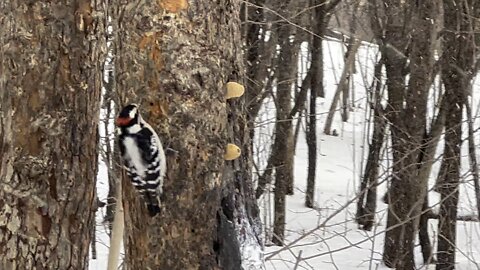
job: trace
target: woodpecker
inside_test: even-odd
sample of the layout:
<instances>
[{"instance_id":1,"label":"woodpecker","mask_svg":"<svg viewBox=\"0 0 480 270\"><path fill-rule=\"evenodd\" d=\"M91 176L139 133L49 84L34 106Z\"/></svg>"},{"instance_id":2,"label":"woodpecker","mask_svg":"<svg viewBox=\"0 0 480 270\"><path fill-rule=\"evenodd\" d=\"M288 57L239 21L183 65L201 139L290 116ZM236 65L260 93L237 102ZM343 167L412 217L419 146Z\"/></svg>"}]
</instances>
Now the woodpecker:
<instances>
[{"instance_id":1,"label":"woodpecker","mask_svg":"<svg viewBox=\"0 0 480 270\"><path fill-rule=\"evenodd\" d=\"M163 190L163 180L166 173L166 159L161 142L157 134L151 126L143 120L139 112L137 104L129 104L121 110L116 120L119 147L124 164L126 170L134 187L143 197L150 215L154 216L160 212L161 197Z\"/></svg>"}]
</instances>

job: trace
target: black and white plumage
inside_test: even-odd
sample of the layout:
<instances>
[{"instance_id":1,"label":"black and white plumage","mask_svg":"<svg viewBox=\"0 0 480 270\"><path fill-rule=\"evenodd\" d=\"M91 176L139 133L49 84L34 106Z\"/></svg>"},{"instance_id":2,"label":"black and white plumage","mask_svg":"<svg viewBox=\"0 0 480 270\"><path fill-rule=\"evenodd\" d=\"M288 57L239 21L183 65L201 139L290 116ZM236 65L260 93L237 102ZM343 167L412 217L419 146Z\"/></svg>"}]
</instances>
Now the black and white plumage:
<instances>
[{"instance_id":1,"label":"black and white plumage","mask_svg":"<svg viewBox=\"0 0 480 270\"><path fill-rule=\"evenodd\" d=\"M166 159L161 142L157 134L149 124L142 119L136 104L131 104L124 107L121 111L116 121L119 145L123 162L132 183L138 192L143 196L150 215L153 216L160 212L160 197L162 193L163 181L166 171Z\"/></svg>"}]
</instances>

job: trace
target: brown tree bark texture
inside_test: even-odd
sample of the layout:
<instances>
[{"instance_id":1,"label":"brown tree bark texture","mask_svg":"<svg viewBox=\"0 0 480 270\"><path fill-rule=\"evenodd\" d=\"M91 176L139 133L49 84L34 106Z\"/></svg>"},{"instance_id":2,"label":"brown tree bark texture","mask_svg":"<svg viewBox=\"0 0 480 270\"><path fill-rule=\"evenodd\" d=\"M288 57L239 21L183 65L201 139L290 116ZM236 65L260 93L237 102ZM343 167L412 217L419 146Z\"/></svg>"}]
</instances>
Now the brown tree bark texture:
<instances>
[{"instance_id":1,"label":"brown tree bark texture","mask_svg":"<svg viewBox=\"0 0 480 270\"><path fill-rule=\"evenodd\" d=\"M97 166L97 151L100 91L101 87L101 66L104 48L102 12L102 3L88 0L55 2L6 0L0 3L0 192L0 269L85 269L88 264L88 251L95 215L93 210L96 206L95 185Z\"/></svg>"},{"instance_id":2,"label":"brown tree bark texture","mask_svg":"<svg viewBox=\"0 0 480 270\"><path fill-rule=\"evenodd\" d=\"M123 185L124 191L126 265L128 269L235 269L224 266L225 262L219 255L225 247L218 235L221 203L225 186L232 183L226 181L224 174L225 169L224 152L229 136L227 105L225 98L225 84L230 79L240 79L242 74L237 72L242 64L239 11L241 1L185 1L159 0L138 4L119 1L114 2L117 33L117 89L128 97L128 101L139 103L144 117L157 131L165 147L172 147L176 151L167 155L167 175L165 180L162 213L153 218L149 217L138 195L126 180ZM250 149L242 149L244 153L249 153ZM238 142L239 146L245 146L244 142Z\"/></svg>"},{"instance_id":3,"label":"brown tree bark texture","mask_svg":"<svg viewBox=\"0 0 480 270\"><path fill-rule=\"evenodd\" d=\"M456 233L457 207L459 198L460 166L461 159L462 129L463 108L465 103L466 91L471 88L468 74L472 72L475 49L474 33L470 32L474 29L470 16L476 13L473 4L477 1L465 1L460 4L449 1L444 1L444 24L446 31L443 39L445 63L442 67L442 77L445 87L445 97L447 101L447 108L445 126L445 141L443 161L445 165L445 173L438 189L441 195L438 229L437 270L446 270L455 269Z\"/></svg>"},{"instance_id":4,"label":"brown tree bark texture","mask_svg":"<svg viewBox=\"0 0 480 270\"><path fill-rule=\"evenodd\" d=\"M401 223L402 225L386 232L383 260L387 266L403 270L415 269L413 250L419 215L425 194L424 189L425 184L418 177L418 157L426 124L426 110L427 98L433 64L433 55L434 25L431 20L435 18L435 1L416 2L412 0L407 2L403 7L398 7L388 4L391 8L386 8L387 21L384 54L385 54L388 92L388 111L386 115L391 124L393 156L393 170L392 183L389 193L389 208L387 224L387 228ZM406 51L408 42L403 32L412 29L412 34L411 50L409 55L410 63L410 78L406 89L403 71L406 61ZM399 14L408 14L413 13L413 20L403 20L404 16ZM416 26L411 28L410 22Z\"/></svg>"},{"instance_id":5,"label":"brown tree bark texture","mask_svg":"<svg viewBox=\"0 0 480 270\"><path fill-rule=\"evenodd\" d=\"M275 140L272 148L273 156L273 165L275 169L274 210L274 224L272 241L278 245L283 245L285 227L286 195L288 191L288 186L293 184L293 161L294 157L293 148L293 138L292 121L289 117L291 109L291 101L292 85L297 69L296 67L299 45L296 41L290 42L290 38L295 32L293 27L287 23L279 23L277 32L280 47L279 60L277 67L277 80L278 80L276 97L277 105L276 109ZM285 8L291 6L290 2L286 2Z\"/></svg>"}]
</instances>

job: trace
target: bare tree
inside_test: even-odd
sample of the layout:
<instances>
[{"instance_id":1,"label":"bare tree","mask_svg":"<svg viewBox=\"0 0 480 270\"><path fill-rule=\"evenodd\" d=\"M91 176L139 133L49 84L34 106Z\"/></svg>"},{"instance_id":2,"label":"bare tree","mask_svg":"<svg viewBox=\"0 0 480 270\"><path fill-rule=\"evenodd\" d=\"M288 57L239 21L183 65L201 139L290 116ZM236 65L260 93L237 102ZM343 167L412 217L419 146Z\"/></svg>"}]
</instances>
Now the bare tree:
<instances>
[{"instance_id":1,"label":"bare tree","mask_svg":"<svg viewBox=\"0 0 480 270\"><path fill-rule=\"evenodd\" d=\"M382 43L382 53L385 58L385 64L387 76L388 98L388 104L386 116L390 123L390 128L392 135L393 164L391 185L388 196L388 213L387 228L391 228L386 232L383 259L387 266L399 269L415 269L413 249L415 237L418 226L418 217L425 197L424 183L418 179L418 158L421 153L421 147L426 125L426 109L428 92L431 82L433 63L433 42L435 38L434 25L431 20L436 18L436 10L435 1L407 1L400 6L390 1L386 1L383 6L385 31L385 37L377 37ZM405 81L405 70L408 57L410 77L407 85ZM406 33L411 31L411 41ZM375 14L380 17L378 8Z\"/></svg>"},{"instance_id":2,"label":"bare tree","mask_svg":"<svg viewBox=\"0 0 480 270\"><path fill-rule=\"evenodd\" d=\"M305 206L312 208L314 205L314 192L316 173L317 151L316 120L316 97L324 97L323 74L324 74L323 65L323 37L325 34L326 28L331 17L333 9L337 6L340 0L329 1L323 0L312 0L313 12L312 16L313 34L313 40L311 48L311 53L312 57L309 72L311 72L309 109L308 116L307 134L308 156L308 165L307 186L305 202Z\"/></svg>"},{"instance_id":3,"label":"bare tree","mask_svg":"<svg viewBox=\"0 0 480 270\"><path fill-rule=\"evenodd\" d=\"M98 130L101 81L101 65L105 51L103 15L103 3L95 1L31 2L7 0L0 2L0 203L0 269L85 269L88 264L88 253L95 217L94 210L97 205L95 187L98 151Z\"/></svg>"},{"instance_id":4,"label":"bare tree","mask_svg":"<svg viewBox=\"0 0 480 270\"><path fill-rule=\"evenodd\" d=\"M265 90L271 81L271 73L270 69L274 66L273 61L274 61L277 41L276 36L270 24L265 22L273 20L274 14L269 13L266 8L266 4L270 4L271 1L261 0L250 0L243 3L241 18L243 23L243 27L242 31L245 42L245 63L247 80L246 87L250 90L245 93L251 133L253 138L254 129L253 126L254 121L257 116L263 101L270 92Z\"/></svg>"},{"instance_id":5,"label":"bare tree","mask_svg":"<svg viewBox=\"0 0 480 270\"><path fill-rule=\"evenodd\" d=\"M334 95L326 120L324 129L324 133L331 136L331 129L333 122L333 120L341 94L347 95L343 93L350 91L348 90L349 86L348 79L351 73L354 66L355 58L357 51L361 44L361 40L357 39L350 42L354 42L350 45L349 44L345 60L345 65L338 83L337 89Z\"/></svg>"},{"instance_id":6,"label":"bare tree","mask_svg":"<svg viewBox=\"0 0 480 270\"><path fill-rule=\"evenodd\" d=\"M297 58L299 46L298 42L294 41L292 36L295 32L295 28L286 22L278 23L277 29L280 51L278 59L277 76L276 106L277 112L275 128L275 140L272 150L275 154L273 157L273 163L275 170L275 180L274 199L275 203L273 236L272 241L278 245L283 245L285 225L286 197L288 183L293 183L293 135L292 124L288 117L291 110L291 100L293 83L296 78L297 64ZM291 1L281 3L279 10L291 10Z\"/></svg>"},{"instance_id":7,"label":"bare tree","mask_svg":"<svg viewBox=\"0 0 480 270\"><path fill-rule=\"evenodd\" d=\"M363 227L364 230L371 230L374 224L377 198L377 190L379 171L381 151L384 142L387 124L384 114L384 109L381 103L383 96L382 70L383 64L383 59L380 59L375 66L374 71L374 77L369 97L372 109L373 109L373 129L371 141L369 145L368 157L359 191L360 193L357 203L356 222Z\"/></svg>"},{"instance_id":8,"label":"bare tree","mask_svg":"<svg viewBox=\"0 0 480 270\"><path fill-rule=\"evenodd\" d=\"M443 159L444 171L440 184L437 188L441 194L441 201L438 226L439 230L437 257L438 261L436 266L437 270L455 269L456 235L456 225L459 190L462 135L463 108L465 103L466 90L470 89L471 77L467 75L473 72L475 49L474 35L471 16L480 14L475 8L476 1L450 1L444 0L444 26L446 30L443 37L443 52L442 78L445 88L445 97L448 101L445 128L445 143Z\"/></svg>"}]
</instances>

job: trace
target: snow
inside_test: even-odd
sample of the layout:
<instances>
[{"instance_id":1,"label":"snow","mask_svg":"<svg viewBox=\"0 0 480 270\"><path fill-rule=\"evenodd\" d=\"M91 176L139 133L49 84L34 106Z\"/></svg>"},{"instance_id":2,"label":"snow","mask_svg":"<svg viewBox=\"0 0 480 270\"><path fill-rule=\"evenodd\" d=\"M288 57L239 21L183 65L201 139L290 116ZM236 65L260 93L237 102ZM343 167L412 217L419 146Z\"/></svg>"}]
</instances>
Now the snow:
<instances>
[{"instance_id":1,"label":"snow","mask_svg":"<svg viewBox=\"0 0 480 270\"><path fill-rule=\"evenodd\" d=\"M386 206L380 199L386 190L386 183L381 184L378 189L379 199L377 203L376 226L369 232L358 229L354 220L356 210L355 199L368 148L366 143L368 126L365 120L368 116L365 89L369 87L372 81L374 62L378 50L373 46L363 45L358 52L356 67L358 72L354 75L355 107L347 124L341 121L339 112L336 113L333 128L339 132L339 137L323 135L323 129L326 115L343 67L343 47L339 42L325 41L325 82L326 95L325 99L319 98L317 102L317 135L319 139L315 201L316 209L309 209L304 206L307 173L308 155L304 131L300 135L296 146L295 163L295 195L287 196L286 233L286 247L268 246L265 251L266 266L267 270L299 269L338 269L342 270L359 269L389 269L381 263L387 213ZM475 243L480 240L480 223L459 221L457 227L457 270L480 269L480 245ZM467 148L465 142L462 155L462 170L464 183L461 188L459 214L476 214L473 186L468 168ZM275 110L269 99L263 108L258 120L257 127L259 136L255 138L256 150L266 151L264 144L272 134L274 123L268 120L274 118ZM267 235L272 230L273 194L267 194L259 201ZM443 142L441 140L437 152L437 161L432 171L429 185L432 187L439 168L438 155L442 154ZM416 246L415 256L418 269L434 269L435 265L423 265L420 247ZM437 220L430 220L429 226L432 243L436 246ZM380 181L384 182L390 160L386 159L380 169ZM440 197L437 193L430 191L430 204L438 207ZM258 161L260 168L264 168L268 150L267 153L259 153ZM306 63L302 62L300 71L306 71ZM480 89L478 80L473 88ZM429 111L433 111L433 102L431 102ZM474 97L474 107L479 101ZM305 52L302 57L306 59Z\"/></svg>"},{"instance_id":2,"label":"snow","mask_svg":"<svg viewBox=\"0 0 480 270\"><path fill-rule=\"evenodd\" d=\"M315 210L304 207L307 171L307 147L305 139L304 124L297 143L294 172L295 178L295 194L287 197L286 247L266 246L264 253L266 270L306 269L319 269L323 270L336 269L344 270L359 269L388 269L381 262L386 220L386 206L380 199L386 188L385 182L378 187L379 200L377 203L376 224L372 230L368 232L358 229L354 220L356 208L355 200L362 170L367 152L368 134L373 128L366 123L368 116L366 90L371 84L374 65L378 50L375 46L364 44L359 50L356 62L357 72L354 76L353 82L355 106L347 123L341 121L339 112L336 113L332 130L337 129L338 137L323 135L323 125L343 67L343 57L345 50L339 42L325 41L325 82L326 97L317 99L318 121L317 125L318 147L318 157L315 196ZM457 227L457 270L480 269L480 247L477 243L480 239L480 223L459 221ZM254 160L260 168L264 168L268 158L275 118L275 108L272 100L266 100L256 124L256 134L254 147L255 155ZM468 157L465 142L462 154L462 170L464 183L461 187L459 214L476 214L475 198L470 173L468 173ZM90 260L90 270L105 270L109 241L105 226L100 223L104 214L100 210L97 214L97 260ZM261 269L262 255L253 235L246 234L242 248L245 270ZM267 239L272 228L273 220L273 194L267 193L259 201L264 228L263 238ZM101 200L105 201L108 185L105 165L100 164L98 191ZM472 101L474 115L478 115L480 82L475 80ZM306 44L303 44L299 64L301 73L305 75L307 68ZM442 154L443 140L437 150L437 161L434 165L429 186L432 187L439 168L438 155ZM423 265L419 246L417 246L415 255L418 269L435 269L434 265ZM380 181L385 181L390 160L385 158L380 169ZM437 228L437 220L429 220L430 236L434 245ZM439 195L430 190L430 205L439 204ZM434 102L439 96L432 94L429 104L429 112L434 113ZM475 128L480 124L476 117Z\"/></svg>"}]
</instances>

